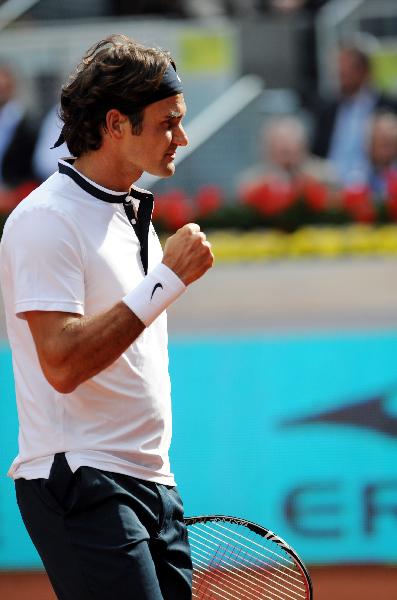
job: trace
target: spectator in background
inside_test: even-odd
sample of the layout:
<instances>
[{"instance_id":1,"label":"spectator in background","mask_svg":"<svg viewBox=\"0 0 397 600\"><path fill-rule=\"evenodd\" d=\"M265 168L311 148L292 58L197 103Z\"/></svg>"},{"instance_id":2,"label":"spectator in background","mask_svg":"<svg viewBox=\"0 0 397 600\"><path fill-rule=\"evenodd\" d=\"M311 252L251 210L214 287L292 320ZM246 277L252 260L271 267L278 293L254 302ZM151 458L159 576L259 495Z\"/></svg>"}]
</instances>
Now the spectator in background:
<instances>
[{"instance_id":1,"label":"spectator in background","mask_svg":"<svg viewBox=\"0 0 397 600\"><path fill-rule=\"evenodd\" d=\"M312 151L318 156L328 158L333 164L341 184L345 186L359 184L367 179L369 166L366 144L367 121L373 113L380 109L386 109L393 112L397 112L397 105L396 101L382 94L376 89L371 81L371 73L370 58L367 52L357 45L349 44L343 46L339 49L337 62L340 93L338 97L324 103L316 115Z\"/></svg>"},{"instance_id":2,"label":"spectator in background","mask_svg":"<svg viewBox=\"0 0 397 600\"><path fill-rule=\"evenodd\" d=\"M378 113L371 120L368 127L368 147L369 167L367 179L365 185L374 201L377 203L382 203L387 199L389 195L397 191L397 116L390 113Z\"/></svg>"},{"instance_id":3,"label":"spectator in background","mask_svg":"<svg viewBox=\"0 0 397 600\"><path fill-rule=\"evenodd\" d=\"M365 180L358 183L345 186L341 195L342 206L356 221L370 223L380 220L380 222L392 220L397 222L397 116L391 113L378 113L371 118L366 128L367 141L368 167Z\"/></svg>"},{"instance_id":4,"label":"spectator in background","mask_svg":"<svg viewBox=\"0 0 397 600\"><path fill-rule=\"evenodd\" d=\"M315 196L321 205L319 209L333 203L333 196L336 180L332 167L329 162L323 159L310 155L308 148L308 135L305 127L299 118L292 116L284 116L272 119L269 123L265 123L261 136L262 154L262 163L242 173L239 180L239 197L244 201L266 211L265 203L274 204L279 203L279 208L292 202L292 198L300 194Z\"/></svg>"},{"instance_id":5,"label":"spectator in background","mask_svg":"<svg viewBox=\"0 0 397 600\"><path fill-rule=\"evenodd\" d=\"M25 109L16 96L16 82L14 74L10 67L5 64L0 64L0 188L14 187L33 179L32 162L32 157L35 140L35 131L27 116Z\"/></svg>"},{"instance_id":6,"label":"spectator in background","mask_svg":"<svg viewBox=\"0 0 397 600\"><path fill-rule=\"evenodd\" d=\"M58 159L65 157L70 155L67 145L63 143L59 146L55 148L53 147L61 132L63 124L58 114L59 106L57 105L50 110L44 118L40 126L36 144L34 149L33 158L33 167L36 178L41 182L48 178L53 173L58 170Z\"/></svg>"},{"instance_id":7,"label":"spectator in background","mask_svg":"<svg viewBox=\"0 0 397 600\"><path fill-rule=\"evenodd\" d=\"M136 0L132 3L131 0L110 0L110 12L115 15L150 14L155 14L175 18L206 18L223 15L239 16L255 12L255 8L256 0Z\"/></svg>"},{"instance_id":8,"label":"spectator in background","mask_svg":"<svg viewBox=\"0 0 397 600\"><path fill-rule=\"evenodd\" d=\"M369 149L370 162L371 166L368 180L369 186L373 194L377 198L384 198L388 193L388 188L391 183L395 185L397 182L397 116L389 113L385 113L376 115L370 124Z\"/></svg>"},{"instance_id":9,"label":"spectator in background","mask_svg":"<svg viewBox=\"0 0 397 600\"><path fill-rule=\"evenodd\" d=\"M111 14L116 15L130 15L143 14L141 15L154 14L174 17L186 17L188 14L185 5L185 0L134 0L133 2L130 0L109 0L110 10Z\"/></svg>"},{"instance_id":10,"label":"spectator in background","mask_svg":"<svg viewBox=\"0 0 397 600\"><path fill-rule=\"evenodd\" d=\"M295 12L303 8L306 0L269 0L269 7L272 9L286 14Z\"/></svg>"},{"instance_id":11,"label":"spectator in background","mask_svg":"<svg viewBox=\"0 0 397 600\"><path fill-rule=\"evenodd\" d=\"M309 154L307 130L300 118L293 116L274 117L263 125L260 142L261 148L261 163L241 174L240 179L241 183L248 183L253 184L265 180L277 180L281 182L289 183L306 176L317 180L327 185L335 185L336 177L332 167L328 161Z\"/></svg>"},{"instance_id":12,"label":"spectator in background","mask_svg":"<svg viewBox=\"0 0 397 600\"><path fill-rule=\"evenodd\" d=\"M270 11L281 14L290 15L303 10L312 12L316 12L329 1L327 0L254 0L259 9Z\"/></svg>"}]
</instances>

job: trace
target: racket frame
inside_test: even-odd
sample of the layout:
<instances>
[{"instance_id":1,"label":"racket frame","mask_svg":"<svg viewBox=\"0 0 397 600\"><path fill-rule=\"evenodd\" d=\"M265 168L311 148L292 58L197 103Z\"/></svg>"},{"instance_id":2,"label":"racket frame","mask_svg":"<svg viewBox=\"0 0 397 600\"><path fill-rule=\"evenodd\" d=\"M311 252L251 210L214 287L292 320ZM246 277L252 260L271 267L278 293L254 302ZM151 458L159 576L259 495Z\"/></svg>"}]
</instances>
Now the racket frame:
<instances>
[{"instance_id":1,"label":"racket frame","mask_svg":"<svg viewBox=\"0 0 397 600\"><path fill-rule=\"evenodd\" d=\"M288 554L292 557L302 574L304 583L306 587L307 600L313 600L313 587L310 575L305 565L295 550L283 539L270 530L258 524L248 520L237 517L225 515L204 515L200 516L185 517L184 521L187 527L191 526L198 523L219 522L233 523L234 524L245 527L254 533L275 543L280 547Z\"/></svg>"}]
</instances>

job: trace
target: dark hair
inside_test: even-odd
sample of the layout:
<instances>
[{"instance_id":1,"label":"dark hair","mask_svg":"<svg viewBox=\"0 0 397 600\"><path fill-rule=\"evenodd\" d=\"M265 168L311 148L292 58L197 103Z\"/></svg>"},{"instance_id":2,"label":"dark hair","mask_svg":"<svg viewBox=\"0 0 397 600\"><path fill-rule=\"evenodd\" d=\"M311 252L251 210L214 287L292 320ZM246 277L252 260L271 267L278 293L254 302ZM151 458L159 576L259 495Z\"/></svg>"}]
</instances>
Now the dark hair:
<instances>
[{"instance_id":1,"label":"dark hair","mask_svg":"<svg viewBox=\"0 0 397 600\"><path fill-rule=\"evenodd\" d=\"M113 35L95 44L89 49L67 83L62 87L61 98L60 117L64 123L63 134L71 153L76 157L86 152L99 149L102 142L101 129L106 125L106 114L111 108L116 108L129 117L133 133L139 135L142 129L144 102L148 95L159 86L165 71L170 63L174 64L169 53L160 49L146 47L123 35Z\"/></svg>"}]
</instances>

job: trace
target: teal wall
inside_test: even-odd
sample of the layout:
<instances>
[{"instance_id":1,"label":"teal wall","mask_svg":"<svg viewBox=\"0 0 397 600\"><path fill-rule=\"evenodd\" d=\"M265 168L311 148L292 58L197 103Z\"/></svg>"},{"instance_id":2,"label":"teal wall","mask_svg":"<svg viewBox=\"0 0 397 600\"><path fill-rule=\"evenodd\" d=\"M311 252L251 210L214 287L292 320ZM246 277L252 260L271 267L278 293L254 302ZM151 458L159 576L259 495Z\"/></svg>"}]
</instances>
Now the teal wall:
<instances>
[{"instance_id":1,"label":"teal wall","mask_svg":"<svg viewBox=\"0 0 397 600\"><path fill-rule=\"evenodd\" d=\"M259 521L289 541L309 564L349 562L397 562L397 360L397 332L363 331L358 333L325 333L277 336L173 337L170 346L171 372L173 387L174 433L171 454L172 463L185 504L186 514L225 513ZM0 351L0 379L1 383L0 422L1 448L0 469L3 474L0 485L0 568L36 566L40 564L17 515L12 484L4 475L16 451L17 427L9 350L4 346Z\"/></svg>"}]
</instances>

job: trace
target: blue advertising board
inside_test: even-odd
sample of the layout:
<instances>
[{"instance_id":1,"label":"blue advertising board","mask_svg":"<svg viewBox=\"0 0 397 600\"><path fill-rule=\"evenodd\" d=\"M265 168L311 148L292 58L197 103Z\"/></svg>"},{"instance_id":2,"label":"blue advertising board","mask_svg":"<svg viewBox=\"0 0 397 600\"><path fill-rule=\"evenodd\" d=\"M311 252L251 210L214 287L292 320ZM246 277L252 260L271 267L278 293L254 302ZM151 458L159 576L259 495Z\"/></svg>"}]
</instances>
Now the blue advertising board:
<instances>
[{"instance_id":1,"label":"blue advertising board","mask_svg":"<svg viewBox=\"0 0 397 600\"><path fill-rule=\"evenodd\" d=\"M397 460L397 331L366 331L355 333L302 333L298 335L254 336L172 337L170 345L170 364L173 387L174 432L171 453L172 464L185 505L185 514L225 513L260 522L289 541L309 564L323 564L372 562L397 563ZM1 400L0 405L1 450L0 517L0 568L33 567L41 565L17 514L12 484L4 475L16 451L17 425L9 350L4 346L0 351Z\"/></svg>"}]
</instances>

